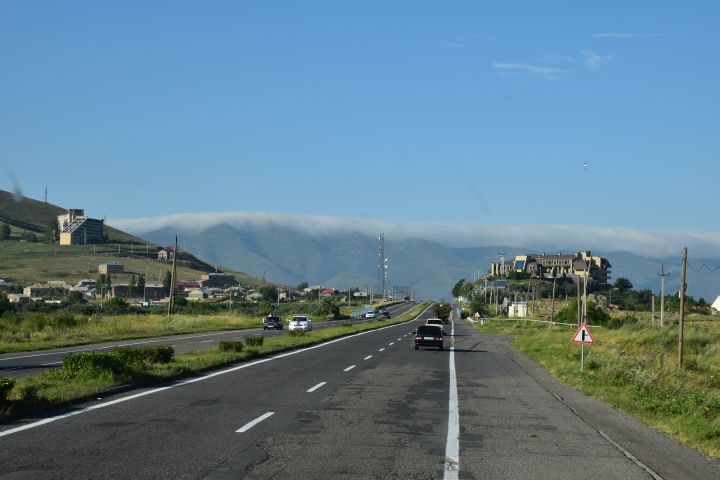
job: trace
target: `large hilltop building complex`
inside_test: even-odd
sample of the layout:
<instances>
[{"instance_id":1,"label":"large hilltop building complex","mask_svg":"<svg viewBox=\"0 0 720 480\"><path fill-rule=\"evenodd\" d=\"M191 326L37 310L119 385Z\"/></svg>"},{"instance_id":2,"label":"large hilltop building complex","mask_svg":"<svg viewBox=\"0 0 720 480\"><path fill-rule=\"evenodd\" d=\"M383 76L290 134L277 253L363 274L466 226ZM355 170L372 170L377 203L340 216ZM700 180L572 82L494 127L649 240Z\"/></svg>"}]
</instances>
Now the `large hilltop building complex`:
<instances>
[{"instance_id":1,"label":"large hilltop building complex","mask_svg":"<svg viewBox=\"0 0 720 480\"><path fill-rule=\"evenodd\" d=\"M86 216L83 209L68 209L66 214L58 215L58 228L60 233L60 237L59 241L60 245L71 245L97 243L105 241L104 228L104 220L100 219L94 219Z\"/></svg>"},{"instance_id":2,"label":"large hilltop building complex","mask_svg":"<svg viewBox=\"0 0 720 480\"><path fill-rule=\"evenodd\" d=\"M607 284L610 277L611 265L608 260L599 256L593 256L589 250L572 254L528 254L516 256L512 262L491 263L490 270L490 275L498 277L507 276L511 272L524 273L533 276L547 279L568 277L574 279L581 278L586 276L600 284Z\"/></svg>"}]
</instances>

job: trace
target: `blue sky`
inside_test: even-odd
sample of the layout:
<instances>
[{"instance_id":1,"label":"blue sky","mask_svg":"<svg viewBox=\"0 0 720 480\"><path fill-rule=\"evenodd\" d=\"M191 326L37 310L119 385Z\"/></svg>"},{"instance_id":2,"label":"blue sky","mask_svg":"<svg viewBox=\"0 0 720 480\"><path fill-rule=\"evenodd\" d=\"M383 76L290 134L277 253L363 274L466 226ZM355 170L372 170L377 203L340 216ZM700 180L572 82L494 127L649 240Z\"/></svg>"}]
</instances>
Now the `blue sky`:
<instances>
[{"instance_id":1,"label":"blue sky","mask_svg":"<svg viewBox=\"0 0 720 480\"><path fill-rule=\"evenodd\" d=\"M258 211L369 218L393 222L445 222L475 224L578 224L658 230L670 229L715 232L720 137L717 2L579 2L575 1L361 2L11 2L0 2L0 188L12 189L17 182L25 195L40 199L47 183L51 202L109 218L153 217L181 212Z\"/></svg>"}]
</instances>

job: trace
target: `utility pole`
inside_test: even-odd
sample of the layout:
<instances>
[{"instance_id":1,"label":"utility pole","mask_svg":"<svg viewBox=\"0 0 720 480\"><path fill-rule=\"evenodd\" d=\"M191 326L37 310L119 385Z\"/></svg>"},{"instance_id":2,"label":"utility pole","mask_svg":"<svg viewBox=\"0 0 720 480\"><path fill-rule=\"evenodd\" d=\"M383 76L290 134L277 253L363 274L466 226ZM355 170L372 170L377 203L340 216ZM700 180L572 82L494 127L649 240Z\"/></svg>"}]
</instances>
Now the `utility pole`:
<instances>
[{"instance_id":1,"label":"utility pole","mask_svg":"<svg viewBox=\"0 0 720 480\"><path fill-rule=\"evenodd\" d=\"M580 294L580 284L581 280L579 275L577 275L577 318L578 326L581 324L582 306Z\"/></svg>"},{"instance_id":2,"label":"utility pole","mask_svg":"<svg viewBox=\"0 0 720 480\"><path fill-rule=\"evenodd\" d=\"M177 244L178 246L177 236L175 236L175 241L173 255L173 262L172 267L170 287L168 307L168 318L170 318L174 308L175 293L176 277L176 263L178 255L178 251Z\"/></svg>"},{"instance_id":3,"label":"utility pole","mask_svg":"<svg viewBox=\"0 0 720 480\"><path fill-rule=\"evenodd\" d=\"M652 310L651 321L653 326L655 326L655 300L654 293L651 298L652 300L651 305L652 303Z\"/></svg>"},{"instance_id":4,"label":"utility pole","mask_svg":"<svg viewBox=\"0 0 720 480\"><path fill-rule=\"evenodd\" d=\"M669 273L664 272L664 265L661 265L661 272L658 274L661 278L661 282L660 305L660 324L661 328L664 327L664 310L665 312L664 303L665 295L664 291L665 283L665 277L669 275Z\"/></svg>"},{"instance_id":5,"label":"utility pole","mask_svg":"<svg viewBox=\"0 0 720 480\"><path fill-rule=\"evenodd\" d=\"M556 280L557 276L556 271L553 271L553 282L552 291L551 308L551 312L550 321L553 322L554 320L554 306L555 296Z\"/></svg>"},{"instance_id":6,"label":"utility pole","mask_svg":"<svg viewBox=\"0 0 720 480\"><path fill-rule=\"evenodd\" d=\"M687 247L683 247L681 282L679 296L680 294L679 336L678 359L678 368L682 368L683 364L684 328L685 304L686 276L687 252Z\"/></svg>"},{"instance_id":7,"label":"utility pole","mask_svg":"<svg viewBox=\"0 0 720 480\"><path fill-rule=\"evenodd\" d=\"M587 323L587 290L589 278L590 264L590 260L586 260L586 266L584 280L583 304L583 310L582 321Z\"/></svg>"}]
</instances>

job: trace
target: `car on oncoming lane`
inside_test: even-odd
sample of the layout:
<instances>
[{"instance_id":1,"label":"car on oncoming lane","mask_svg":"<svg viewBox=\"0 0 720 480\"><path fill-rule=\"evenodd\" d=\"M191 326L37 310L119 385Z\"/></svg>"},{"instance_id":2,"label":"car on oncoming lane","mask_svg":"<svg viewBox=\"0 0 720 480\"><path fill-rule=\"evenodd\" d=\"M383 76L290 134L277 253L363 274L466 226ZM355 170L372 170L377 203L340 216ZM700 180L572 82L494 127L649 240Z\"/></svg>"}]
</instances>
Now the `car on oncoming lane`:
<instances>
[{"instance_id":1,"label":"car on oncoming lane","mask_svg":"<svg viewBox=\"0 0 720 480\"><path fill-rule=\"evenodd\" d=\"M424 326L419 326L415 332L415 338L414 342L415 350L417 350L421 347L436 347L440 350L444 350L444 333L441 326L431 325L422 325Z\"/></svg>"},{"instance_id":2,"label":"car on oncoming lane","mask_svg":"<svg viewBox=\"0 0 720 480\"><path fill-rule=\"evenodd\" d=\"M369 319L372 318L376 318L376 313L374 311L370 311L365 314L365 318Z\"/></svg>"},{"instance_id":3,"label":"car on oncoming lane","mask_svg":"<svg viewBox=\"0 0 720 480\"><path fill-rule=\"evenodd\" d=\"M263 330L274 329L281 330L283 329L283 325L282 321L280 317L274 316L271 312L263 321Z\"/></svg>"},{"instance_id":4,"label":"car on oncoming lane","mask_svg":"<svg viewBox=\"0 0 720 480\"><path fill-rule=\"evenodd\" d=\"M310 331L313 329L312 322L310 318L304 315L294 315L290 321L288 327L289 330L301 330Z\"/></svg>"}]
</instances>

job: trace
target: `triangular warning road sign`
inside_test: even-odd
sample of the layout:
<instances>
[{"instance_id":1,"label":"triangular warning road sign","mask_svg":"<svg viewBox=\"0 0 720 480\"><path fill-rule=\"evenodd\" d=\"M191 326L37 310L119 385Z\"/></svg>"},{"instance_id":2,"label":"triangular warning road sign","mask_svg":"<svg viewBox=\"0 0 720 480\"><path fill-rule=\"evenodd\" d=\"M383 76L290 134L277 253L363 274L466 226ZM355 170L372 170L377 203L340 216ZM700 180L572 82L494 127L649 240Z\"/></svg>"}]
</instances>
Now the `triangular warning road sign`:
<instances>
[{"instance_id":1,"label":"triangular warning road sign","mask_svg":"<svg viewBox=\"0 0 720 480\"><path fill-rule=\"evenodd\" d=\"M596 342L592 336L587 325L583 322L576 332L572 339L572 343L595 344Z\"/></svg>"}]
</instances>

